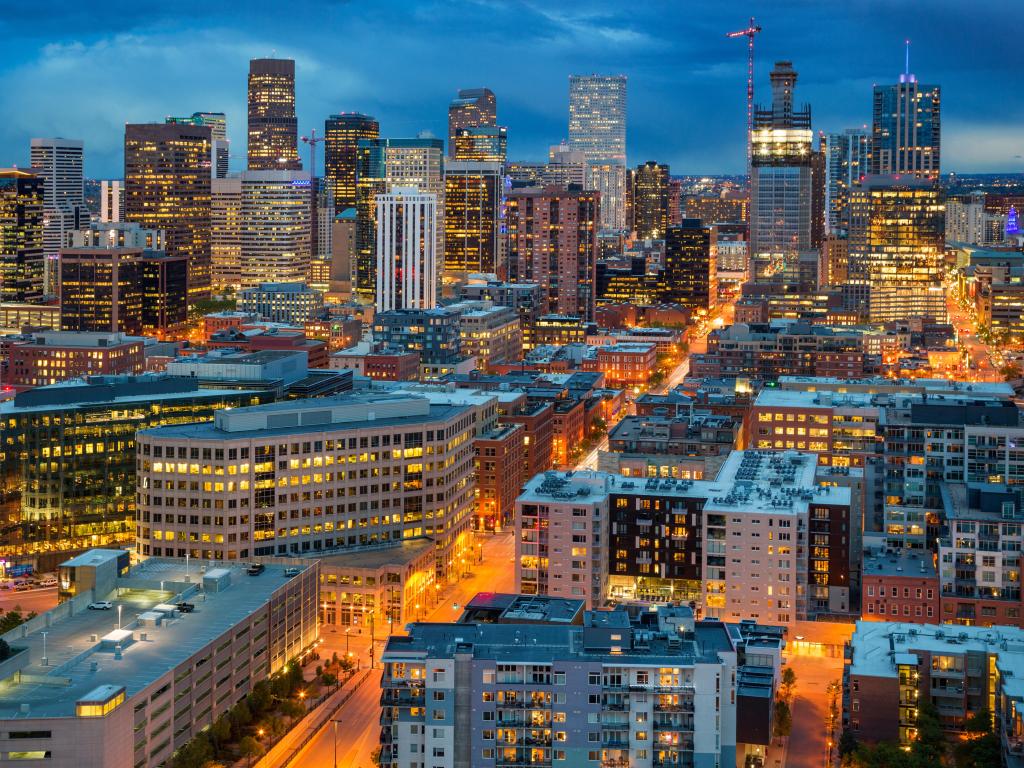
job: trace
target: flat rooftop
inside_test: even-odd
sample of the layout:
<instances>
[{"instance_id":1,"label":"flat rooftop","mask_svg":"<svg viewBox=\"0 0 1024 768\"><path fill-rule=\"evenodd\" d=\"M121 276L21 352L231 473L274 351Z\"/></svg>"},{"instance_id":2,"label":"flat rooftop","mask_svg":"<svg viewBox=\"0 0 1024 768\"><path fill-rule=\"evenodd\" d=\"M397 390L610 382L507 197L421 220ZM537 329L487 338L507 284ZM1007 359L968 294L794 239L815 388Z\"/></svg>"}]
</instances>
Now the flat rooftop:
<instances>
[{"instance_id":1,"label":"flat rooftop","mask_svg":"<svg viewBox=\"0 0 1024 768\"><path fill-rule=\"evenodd\" d=\"M406 540L395 546L382 547L375 550L362 549L349 552L343 551L333 552L312 558L318 560L323 566L333 568L374 570L389 566L404 566L416 561L426 553L434 550L435 545L432 539L426 537Z\"/></svg>"},{"instance_id":2,"label":"flat rooftop","mask_svg":"<svg viewBox=\"0 0 1024 768\"><path fill-rule=\"evenodd\" d=\"M902 548L898 549L872 548L864 550L863 557L863 576L909 577L914 578L935 578L938 574L930 551L922 552Z\"/></svg>"},{"instance_id":3,"label":"flat rooftop","mask_svg":"<svg viewBox=\"0 0 1024 768\"><path fill-rule=\"evenodd\" d=\"M910 624L912 623L858 621L850 642L852 654L849 674L878 677L894 678L898 676L897 661L911 663L918 658L914 651L936 654L962 655L972 651L999 655L1000 669L1014 669L1016 677L1024 676L1024 630L1006 626L992 627Z\"/></svg>"},{"instance_id":4,"label":"flat rooftop","mask_svg":"<svg viewBox=\"0 0 1024 768\"><path fill-rule=\"evenodd\" d=\"M186 594L185 600L195 605L195 611L164 622L159 626L136 627L137 617L159 605L181 601L180 595L201 580L200 562L190 562L187 582L185 563L174 559L151 558L132 568L127 578L118 579L116 592L96 598L112 601L112 610L83 610L71 616L56 619L45 629L49 665L41 666L43 640L40 630L12 643L16 647L27 647L31 662L21 673L31 677L29 682L0 682L0 719L75 716L75 703L101 685L125 686L128 698L139 692L168 670L182 663L266 604L273 594L287 584L283 565L268 564L261 576L247 577L244 564L209 563L209 567L230 571L230 585L217 593ZM111 650L103 650L98 639L118 629L118 608L121 608L122 628L135 630L136 640L125 647L119 660ZM147 640L138 639L141 631L147 633ZM162 582L164 589L152 587Z\"/></svg>"}]
</instances>

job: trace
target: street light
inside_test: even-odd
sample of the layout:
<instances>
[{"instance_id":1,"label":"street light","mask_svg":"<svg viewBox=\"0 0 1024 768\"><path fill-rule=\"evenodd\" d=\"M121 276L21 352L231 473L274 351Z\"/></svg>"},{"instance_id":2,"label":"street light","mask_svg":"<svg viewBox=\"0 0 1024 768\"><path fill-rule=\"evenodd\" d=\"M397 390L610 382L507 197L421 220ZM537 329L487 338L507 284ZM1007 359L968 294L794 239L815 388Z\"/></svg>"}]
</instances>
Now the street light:
<instances>
[{"instance_id":1,"label":"street light","mask_svg":"<svg viewBox=\"0 0 1024 768\"><path fill-rule=\"evenodd\" d=\"M338 725L340 721L339 719L332 719L333 729L334 753L333 764L334 768L337 768L338 763L337 760L337 735Z\"/></svg>"},{"instance_id":2,"label":"street light","mask_svg":"<svg viewBox=\"0 0 1024 768\"><path fill-rule=\"evenodd\" d=\"M42 641L42 666L48 666L48 662L46 648L46 640L48 632L46 631L41 631Z\"/></svg>"},{"instance_id":3,"label":"street light","mask_svg":"<svg viewBox=\"0 0 1024 768\"><path fill-rule=\"evenodd\" d=\"M122 610L123 606L119 605L118 606L118 630L122 629L121 628L122 622Z\"/></svg>"}]
</instances>

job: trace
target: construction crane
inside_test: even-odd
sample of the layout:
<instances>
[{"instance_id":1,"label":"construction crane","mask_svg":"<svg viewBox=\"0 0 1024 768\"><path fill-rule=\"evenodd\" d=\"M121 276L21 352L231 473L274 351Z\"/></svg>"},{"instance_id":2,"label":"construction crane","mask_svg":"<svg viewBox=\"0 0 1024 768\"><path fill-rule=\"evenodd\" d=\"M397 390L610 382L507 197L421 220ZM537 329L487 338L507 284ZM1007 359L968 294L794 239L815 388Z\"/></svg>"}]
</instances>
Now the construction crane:
<instances>
[{"instance_id":1,"label":"construction crane","mask_svg":"<svg viewBox=\"0 0 1024 768\"><path fill-rule=\"evenodd\" d=\"M309 145L310 149L310 172L311 178L316 178L316 145L324 141L324 137L317 137L315 128L311 130L311 135L307 137L305 136L301 137L301 141Z\"/></svg>"},{"instance_id":2,"label":"construction crane","mask_svg":"<svg viewBox=\"0 0 1024 768\"><path fill-rule=\"evenodd\" d=\"M761 32L762 28L755 24L755 19L751 16L748 28L725 34L729 38L748 37L748 69L747 92L747 158L748 174L750 170L752 155L752 141L754 98L754 41L755 35Z\"/></svg>"}]
</instances>

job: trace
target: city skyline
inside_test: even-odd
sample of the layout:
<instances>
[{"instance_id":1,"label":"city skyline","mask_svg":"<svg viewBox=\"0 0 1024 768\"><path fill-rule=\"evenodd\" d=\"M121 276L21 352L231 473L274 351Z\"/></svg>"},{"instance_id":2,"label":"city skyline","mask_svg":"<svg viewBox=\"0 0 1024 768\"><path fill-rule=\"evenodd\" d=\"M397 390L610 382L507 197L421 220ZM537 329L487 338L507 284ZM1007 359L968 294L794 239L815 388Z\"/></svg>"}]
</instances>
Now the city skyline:
<instances>
[{"instance_id":1,"label":"city skyline","mask_svg":"<svg viewBox=\"0 0 1024 768\"><path fill-rule=\"evenodd\" d=\"M944 172L1024 172L1024 145L1012 129L1024 115L1024 102L998 96L1014 91L1011 65L1015 53L1011 27L1000 22L1010 4L992 1L963 19L953 3L931 3L926 34L914 34L921 21L913 11L876 3L822 9L799 3L781 10L759 2L743 8L678 8L659 2L627 9L593 1L572 12L519 2L481 1L453 4L388 2L363 12L351 4L300 3L284 13L258 6L243 19L228 19L209 12L131 12L112 3L74 24L75 8L57 16L73 21L58 28L32 10L9 15L2 24L16 50L0 74L0 102L11 117L0 130L2 164L28 165L28 139L44 134L84 140L87 177L121 177L123 123L161 121L168 115L210 110L226 112L234 170L242 170L245 154L245 78L250 57L295 57L299 135L322 131L324 118L339 111L360 111L378 118L383 137L414 137L422 130L445 137L448 104L459 88L488 87L500 101L499 123L509 126L509 159L540 160L549 146L566 138L569 74L625 74L629 79L628 157L668 163L675 173L742 173L745 53L741 44L724 36L753 13L764 30L757 40L755 100L766 102L768 71L776 59L790 59L801 73L801 96L814 108L814 131L834 132L871 123L871 86L894 82L903 68L903 41L912 38L910 71L943 87ZM972 56L948 56L948 40L960 40ZM497 46L516 58L514 76L493 49ZM327 55L331 39L346 41L345 56ZM103 84L100 94L78 88L82 77ZM421 20L432 19L437 37L423 37ZM838 50L829 29L852 43ZM503 32L511 23L518 30L512 45ZM466 56L479 58L472 68L465 67ZM988 108L999 97L1001 110Z\"/></svg>"}]
</instances>

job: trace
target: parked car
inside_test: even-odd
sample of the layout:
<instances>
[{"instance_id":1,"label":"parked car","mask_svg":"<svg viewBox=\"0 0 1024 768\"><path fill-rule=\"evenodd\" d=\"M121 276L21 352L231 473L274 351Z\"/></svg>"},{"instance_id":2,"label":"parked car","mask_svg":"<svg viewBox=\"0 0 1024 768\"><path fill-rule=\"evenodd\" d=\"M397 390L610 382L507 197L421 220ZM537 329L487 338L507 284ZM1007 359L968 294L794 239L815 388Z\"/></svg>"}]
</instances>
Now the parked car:
<instances>
[{"instance_id":1,"label":"parked car","mask_svg":"<svg viewBox=\"0 0 1024 768\"><path fill-rule=\"evenodd\" d=\"M291 577L296 576L300 573L301 569L297 567L289 567L284 570L284 577Z\"/></svg>"},{"instance_id":2,"label":"parked car","mask_svg":"<svg viewBox=\"0 0 1024 768\"><path fill-rule=\"evenodd\" d=\"M52 587L57 586L58 582L56 578L51 577L43 580L39 582L39 587Z\"/></svg>"},{"instance_id":3,"label":"parked car","mask_svg":"<svg viewBox=\"0 0 1024 768\"><path fill-rule=\"evenodd\" d=\"M15 586L15 591L27 591L33 589L35 585L28 583L22 583Z\"/></svg>"},{"instance_id":4,"label":"parked car","mask_svg":"<svg viewBox=\"0 0 1024 768\"><path fill-rule=\"evenodd\" d=\"M261 563L253 563L248 565L246 572L249 576L256 576L261 574L265 571L265 566Z\"/></svg>"},{"instance_id":5,"label":"parked car","mask_svg":"<svg viewBox=\"0 0 1024 768\"><path fill-rule=\"evenodd\" d=\"M88 604L87 608L90 610L108 610L112 609L112 603L109 601L96 601Z\"/></svg>"},{"instance_id":6,"label":"parked car","mask_svg":"<svg viewBox=\"0 0 1024 768\"><path fill-rule=\"evenodd\" d=\"M183 602L176 604L177 610L182 613L190 613L194 611L195 605L191 603L186 602Z\"/></svg>"}]
</instances>

